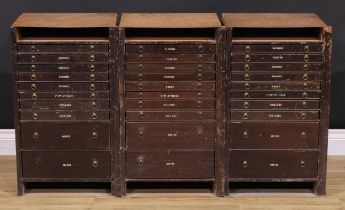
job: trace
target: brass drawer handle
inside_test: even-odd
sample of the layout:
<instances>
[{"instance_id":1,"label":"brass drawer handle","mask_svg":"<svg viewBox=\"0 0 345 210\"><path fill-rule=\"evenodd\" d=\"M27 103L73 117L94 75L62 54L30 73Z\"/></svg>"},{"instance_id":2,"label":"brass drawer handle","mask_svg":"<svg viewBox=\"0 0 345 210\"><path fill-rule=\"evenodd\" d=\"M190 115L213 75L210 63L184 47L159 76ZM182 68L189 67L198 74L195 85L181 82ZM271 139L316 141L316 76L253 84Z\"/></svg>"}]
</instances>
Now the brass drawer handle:
<instances>
[{"instance_id":1,"label":"brass drawer handle","mask_svg":"<svg viewBox=\"0 0 345 210\"><path fill-rule=\"evenodd\" d=\"M34 81L36 80L36 75L34 74L31 75L31 80Z\"/></svg>"},{"instance_id":2,"label":"brass drawer handle","mask_svg":"<svg viewBox=\"0 0 345 210\"><path fill-rule=\"evenodd\" d=\"M95 80L95 74L91 74L90 76L90 80L93 81Z\"/></svg>"},{"instance_id":3,"label":"brass drawer handle","mask_svg":"<svg viewBox=\"0 0 345 210\"><path fill-rule=\"evenodd\" d=\"M303 83L303 86L305 90L308 90L308 84L307 83Z\"/></svg>"},{"instance_id":4,"label":"brass drawer handle","mask_svg":"<svg viewBox=\"0 0 345 210\"><path fill-rule=\"evenodd\" d=\"M197 78L199 81L203 79L202 73L201 75L200 72L197 76Z\"/></svg>"},{"instance_id":5,"label":"brass drawer handle","mask_svg":"<svg viewBox=\"0 0 345 210\"><path fill-rule=\"evenodd\" d=\"M93 72L95 71L95 66L93 65L90 66L90 71Z\"/></svg>"},{"instance_id":6,"label":"brass drawer handle","mask_svg":"<svg viewBox=\"0 0 345 210\"><path fill-rule=\"evenodd\" d=\"M247 120L248 118L249 120L249 116L247 112L243 113L243 119Z\"/></svg>"},{"instance_id":7,"label":"brass drawer handle","mask_svg":"<svg viewBox=\"0 0 345 210\"><path fill-rule=\"evenodd\" d=\"M308 74L304 74L303 76L303 80L307 81L308 79Z\"/></svg>"},{"instance_id":8,"label":"brass drawer handle","mask_svg":"<svg viewBox=\"0 0 345 210\"><path fill-rule=\"evenodd\" d=\"M31 57L31 61L34 62L36 61L36 56L32 55Z\"/></svg>"},{"instance_id":9,"label":"brass drawer handle","mask_svg":"<svg viewBox=\"0 0 345 210\"><path fill-rule=\"evenodd\" d=\"M248 166L248 162L247 161L243 161L242 164L242 165L243 168L247 168Z\"/></svg>"},{"instance_id":10,"label":"brass drawer handle","mask_svg":"<svg viewBox=\"0 0 345 210\"><path fill-rule=\"evenodd\" d=\"M138 75L138 80L141 81L143 80L143 75L144 74L140 73Z\"/></svg>"},{"instance_id":11,"label":"brass drawer handle","mask_svg":"<svg viewBox=\"0 0 345 210\"><path fill-rule=\"evenodd\" d=\"M244 93L244 98L249 98L249 93L247 92Z\"/></svg>"},{"instance_id":12,"label":"brass drawer handle","mask_svg":"<svg viewBox=\"0 0 345 210\"><path fill-rule=\"evenodd\" d=\"M198 83L198 87L199 89L202 88L202 83Z\"/></svg>"},{"instance_id":13,"label":"brass drawer handle","mask_svg":"<svg viewBox=\"0 0 345 210\"><path fill-rule=\"evenodd\" d=\"M95 56L93 55L91 55L89 59L91 61L89 62L94 62L95 60Z\"/></svg>"},{"instance_id":14,"label":"brass drawer handle","mask_svg":"<svg viewBox=\"0 0 345 210\"><path fill-rule=\"evenodd\" d=\"M94 159L92 161L92 166L95 168L99 167L99 163L98 160Z\"/></svg>"},{"instance_id":15,"label":"brass drawer handle","mask_svg":"<svg viewBox=\"0 0 345 210\"><path fill-rule=\"evenodd\" d=\"M138 52L142 53L143 51L144 53L144 49L143 45L140 45L138 48Z\"/></svg>"},{"instance_id":16,"label":"brass drawer handle","mask_svg":"<svg viewBox=\"0 0 345 210\"><path fill-rule=\"evenodd\" d=\"M249 102L245 101L243 105L243 106L245 109L249 108Z\"/></svg>"},{"instance_id":17,"label":"brass drawer handle","mask_svg":"<svg viewBox=\"0 0 345 210\"><path fill-rule=\"evenodd\" d=\"M37 100L37 94L35 93L32 94L32 99L35 100Z\"/></svg>"},{"instance_id":18,"label":"brass drawer handle","mask_svg":"<svg viewBox=\"0 0 345 210\"><path fill-rule=\"evenodd\" d=\"M96 88L95 84L90 84L90 90L92 90L92 91L96 89Z\"/></svg>"},{"instance_id":19,"label":"brass drawer handle","mask_svg":"<svg viewBox=\"0 0 345 210\"><path fill-rule=\"evenodd\" d=\"M299 136L303 139L306 139L307 137L306 133L307 132L303 131L301 132L301 136Z\"/></svg>"},{"instance_id":20,"label":"brass drawer handle","mask_svg":"<svg viewBox=\"0 0 345 210\"><path fill-rule=\"evenodd\" d=\"M303 108L308 108L308 103L304 101L302 103Z\"/></svg>"},{"instance_id":21,"label":"brass drawer handle","mask_svg":"<svg viewBox=\"0 0 345 210\"><path fill-rule=\"evenodd\" d=\"M244 131L242 136L243 136L244 139L248 139L248 132L246 131Z\"/></svg>"},{"instance_id":22,"label":"brass drawer handle","mask_svg":"<svg viewBox=\"0 0 345 210\"><path fill-rule=\"evenodd\" d=\"M143 166L143 159L138 159L138 166L141 167Z\"/></svg>"},{"instance_id":23,"label":"brass drawer handle","mask_svg":"<svg viewBox=\"0 0 345 210\"><path fill-rule=\"evenodd\" d=\"M143 138L143 131L141 130L139 130L139 137L142 138Z\"/></svg>"},{"instance_id":24,"label":"brass drawer handle","mask_svg":"<svg viewBox=\"0 0 345 210\"><path fill-rule=\"evenodd\" d=\"M95 46L94 45L90 45L90 50L91 52L95 52Z\"/></svg>"},{"instance_id":25,"label":"brass drawer handle","mask_svg":"<svg viewBox=\"0 0 345 210\"><path fill-rule=\"evenodd\" d=\"M197 103L197 107L200 108L202 107L202 101L198 101Z\"/></svg>"},{"instance_id":26,"label":"brass drawer handle","mask_svg":"<svg viewBox=\"0 0 345 210\"><path fill-rule=\"evenodd\" d=\"M30 47L32 48L30 48L31 52L35 52L36 50L35 46L34 45Z\"/></svg>"},{"instance_id":27,"label":"brass drawer handle","mask_svg":"<svg viewBox=\"0 0 345 210\"><path fill-rule=\"evenodd\" d=\"M197 64L197 70L198 72L202 72L203 65L199 64L198 66Z\"/></svg>"},{"instance_id":28,"label":"brass drawer handle","mask_svg":"<svg viewBox=\"0 0 345 210\"><path fill-rule=\"evenodd\" d=\"M305 71L309 70L309 65L308 64L304 64L304 65L303 67Z\"/></svg>"},{"instance_id":29,"label":"brass drawer handle","mask_svg":"<svg viewBox=\"0 0 345 210\"><path fill-rule=\"evenodd\" d=\"M96 95L95 93L91 93L90 97L91 99L95 99Z\"/></svg>"},{"instance_id":30,"label":"brass drawer handle","mask_svg":"<svg viewBox=\"0 0 345 210\"><path fill-rule=\"evenodd\" d=\"M98 138L98 136L97 132L92 132L92 138L95 138L93 139Z\"/></svg>"},{"instance_id":31,"label":"brass drawer handle","mask_svg":"<svg viewBox=\"0 0 345 210\"><path fill-rule=\"evenodd\" d=\"M92 113L92 119L95 120L97 119L97 114L96 113Z\"/></svg>"},{"instance_id":32,"label":"brass drawer handle","mask_svg":"<svg viewBox=\"0 0 345 210\"><path fill-rule=\"evenodd\" d=\"M139 112L139 119L144 119L144 112Z\"/></svg>"},{"instance_id":33,"label":"brass drawer handle","mask_svg":"<svg viewBox=\"0 0 345 210\"><path fill-rule=\"evenodd\" d=\"M244 76L245 80L250 80L250 75L249 74L245 74Z\"/></svg>"},{"instance_id":34,"label":"brass drawer handle","mask_svg":"<svg viewBox=\"0 0 345 210\"><path fill-rule=\"evenodd\" d=\"M303 98L308 98L308 94L305 92L303 92L302 95Z\"/></svg>"},{"instance_id":35,"label":"brass drawer handle","mask_svg":"<svg viewBox=\"0 0 345 210\"><path fill-rule=\"evenodd\" d=\"M143 87L142 83L139 83L139 89L142 90L143 88Z\"/></svg>"},{"instance_id":36,"label":"brass drawer handle","mask_svg":"<svg viewBox=\"0 0 345 210\"><path fill-rule=\"evenodd\" d=\"M139 104L139 108L143 108L144 107L143 102L144 101L139 101L138 104Z\"/></svg>"},{"instance_id":37,"label":"brass drawer handle","mask_svg":"<svg viewBox=\"0 0 345 210\"><path fill-rule=\"evenodd\" d=\"M140 54L138 57L139 61L143 61L143 55Z\"/></svg>"},{"instance_id":38,"label":"brass drawer handle","mask_svg":"<svg viewBox=\"0 0 345 210\"><path fill-rule=\"evenodd\" d=\"M304 56L304 61L307 62L309 62L309 56L307 55Z\"/></svg>"},{"instance_id":39,"label":"brass drawer handle","mask_svg":"<svg viewBox=\"0 0 345 210\"><path fill-rule=\"evenodd\" d=\"M91 104L92 107L95 108L97 107L97 103L94 101L92 101Z\"/></svg>"},{"instance_id":40,"label":"brass drawer handle","mask_svg":"<svg viewBox=\"0 0 345 210\"><path fill-rule=\"evenodd\" d=\"M305 46L304 49L305 52L309 52L310 49L309 46Z\"/></svg>"},{"instance_id":41,"label":"brass drawer handle","mask_svg":"<svg viewBox=\"0 0 345 210\"><path fill-rule=\"evenodd\" d=\"M143 64L139 64L137 67L139 71L142 71L144 69Z\"/></svg>"},{"instance_id":42,"label":"brass drawer handle","mask_svg":"<svg viewBox=\"0 0 345 210\"><path fill-rule=\"evenodd\" d=\"M304 120L307 118L307 117L306 113L302 112L304 113L301 113L301 119Z\"/></svg>"},{"instance_id":43,"label":"brass drawer handle","mask_svg":"<svg viewBox=\"0 0 345 210\"><path fill-rule=\"evenodd\" d=\"M31 71L34 71L32 72L36 71L36 65L31 65Z\"/></svg>"},{"instance_id":44,"label":"brass drawer handle","mask_svg":"<svg viewBox=\"0 0 345 210\"><path fill-rule=\"evenodd\" d=\"M300 166L301 168L305 168L306 166L305 161L300 161Z\"/></svg>"},{"instance_id":45,"label":"brass drawer handle","mask_svg":"<svg viewBox=\"0 0 345 210\"><path fill-rule=\"evenodd\" d=\"M245 50L248 54L251 50L251 49L249 45L245 47Z\"/></svg>"},{"instance_id":46,"label":"brass drawer handle","mask_svg":"<svg viewBox=\"0 0 345 210\"><path fill-rule=\"evenodd\" d=\"M34 132L33 135L33 139L38 139L39 135L38 132Z\"/></svg>"},{"instance_id":47,"label":"brass drawer handle","mask_svg":"<svg viewBox=\"0 0 345 210\"><path fill-rule=\"evenodd\" d=\"M245 61L248 62L250 62L250 56L248 55L245 56Z\"/></svg>"},{"instance_id":48,"label":"brass drawer handle","mask_svg":"<svg viewBox=\"0 0 345 210\"><path fill-rule=\"evenodd\" d=\"M245 83L245 89L248 90L250 89L250 84L249 83Z\"/></svg>"},{"instance_id":49,"label":"brass drawer handle","mask_svg":"<svg viewBox=\"0 0 345 210\"><path fill-rule=\"evenodd\" d=\"M250 67L247 63L246 65L245 63L244 68L245 71L249 71Z\"/></svg>"},{"instance_id":50,"label":"brass drawer handle","mask_svg":"<svg viewBox=\"0 0 345 210\"><path fill-rule=\"evenodd\" d=\"M36 113L34 113L32 117L35 121L36 120L38 119L38 114Z\"/></svg>"},{"instance_id":51,"label":"brass drawer handle","mask_svg":"<svg viewBox=\"0 0 345 210\"><path fill-rule=\"evenodd\" d=\"M31 88L34 92L37 88L36 84L32 84L31 87Z\"/></svg>"}]
</instances>

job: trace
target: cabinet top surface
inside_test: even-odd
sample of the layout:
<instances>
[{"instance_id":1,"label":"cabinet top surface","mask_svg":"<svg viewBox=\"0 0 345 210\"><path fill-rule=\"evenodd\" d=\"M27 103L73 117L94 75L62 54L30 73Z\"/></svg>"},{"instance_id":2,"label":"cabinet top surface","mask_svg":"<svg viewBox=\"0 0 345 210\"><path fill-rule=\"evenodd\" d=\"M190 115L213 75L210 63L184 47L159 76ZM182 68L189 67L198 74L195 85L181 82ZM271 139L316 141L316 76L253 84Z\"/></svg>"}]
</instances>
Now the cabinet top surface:
<instances>
[{"instance_id":1,"label":"cabinet top surface","mask_svg":"<svg viewBox=\"0 0 345 210\"><path fill-rule=\"evenodd\" d=\"M223 13L222 18L225 26L228 27L251 28L311 28L311 27L315 28L319 28L326 27L326 25L316 14L310 13Z\"/></svg>"},{"instance_id":2,"label":"cabinet top surface","mask_svg":"<svg viewBox=\"0 0 345 210\"><path fill-rule=\"evenodd\" d=\"M217 14L213 13L124 13L121 17L120 27L127 28L214 28L221 27L221 24L218 18Z\"/></svg>"},{"instance_id":3,"label":"cabinet top surface","mask_svg":"<svg viewBox=\"0 0 345 210\"><path fill-rule=\"evenodd\" d=\"M19 16L15 22L13 23L12 27L16 28L17 27L30 27L51 28L87 28L110 27L115 27L116 25L117 14L113 13L24 13Z\"/></svg>"}]
</instances>

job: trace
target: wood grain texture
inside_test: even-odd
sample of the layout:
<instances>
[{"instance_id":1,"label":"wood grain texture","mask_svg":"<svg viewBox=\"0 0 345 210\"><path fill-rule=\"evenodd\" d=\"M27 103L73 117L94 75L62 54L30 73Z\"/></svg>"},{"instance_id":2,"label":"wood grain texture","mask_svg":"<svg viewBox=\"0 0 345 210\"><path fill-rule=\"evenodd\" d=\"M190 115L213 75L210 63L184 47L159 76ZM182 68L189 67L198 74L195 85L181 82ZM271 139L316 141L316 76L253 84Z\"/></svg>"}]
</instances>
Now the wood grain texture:
<instances>
[{"instance_id":1,"label":"wood grain texture","mask_svg":"<svg viewBox=\"0 0 345 210\"><path fill-rule=\"evenodd\" d=\"M316 197L309 193L297 193L282 191L286 193L251 193L233 194L228 198L220 198L216 197L210 192L206 190L166 190L162 191L156 190L140 190L138 189L129 191L128 196L120 199L116 199L107 192L89 191L83 190L73 191L59 190L41 191L37 190L27 194L23 197L18 197L16 193L16 165L14 156L0 156L0 163L2 170L0 170L0 210L15 210L20 209L37 210L57 210L62 208L72 210L79 210L83 209L94 210L112 210L116 209L127 210L136 209L147 210L158 209L162 210L183 209L193 210L200 209L229 210L227 209L238 210L248 209L259 210L273 210L277 209L284 210L295 210L299 209L308 210L341 210L345 208L345 156L333 156L329 158L329 168L327 178L327 196L323 197Z\"/></svg>"}]
</instances>

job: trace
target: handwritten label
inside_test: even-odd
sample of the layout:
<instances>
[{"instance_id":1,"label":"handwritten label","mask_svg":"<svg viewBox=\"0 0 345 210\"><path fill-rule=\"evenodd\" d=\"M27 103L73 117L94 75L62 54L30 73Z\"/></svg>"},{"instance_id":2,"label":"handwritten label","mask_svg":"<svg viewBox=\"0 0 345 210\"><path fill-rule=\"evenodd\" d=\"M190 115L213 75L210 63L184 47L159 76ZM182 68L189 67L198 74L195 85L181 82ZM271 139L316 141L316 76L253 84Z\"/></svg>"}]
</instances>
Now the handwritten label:
<instances>
[{"instance_id":1,"label":"handwritten label","mask_svg":"<svg viewBox=\"0 0 345 210\"><path fill-rule=\"evenodd\" d=\"M274 69L282 69L284 67L281 65L272 65L271 68Z\"/></svg>"},{"instance_id":2,"label":"handwritten label","mask_svg":"<svg viewBox=\"0 0 345 210\"><path fill-rule=\"evenodd\" d=\"M270 102L269 107L282 107L282 104L280 103L271 103Z\"/></svg>"},{"instance_id":3,"label":"handwritten label","mask_svg":"<svg viewBox=\"0 0 345 210\"><path fill-rule=\"evenodd\" d=\"M178 58L174 57L170 57L165 59L168 61L178 61Z\"/></svg>"},{"instance_id":4,"label":"handwritten label","mask_svg":"<svg viewBox=\"0 0 345 210\"><path fill-rule=\"evenodd\" d=\"M58 60L70 60L70 57L66 56L62 57L58 57Z\"/></svg>"},{"instance_id":5,"label":"handwritten label","mask_svg":"<svg viewBox=\"0 0 345 210\"><path fill-rule=\"evenodd\" d=\"M70 88L70 86L68 85L58 85L58 88L64 89L65 88Z\"/></svg>"},{"instance_id":6,"label":"handwritten label","mask_svg":"<svg viewBox=\"0 0 345 210\"><path fill-rule=\"evenodd\" d=\"M267 93L266 96L269 97L286 97L286 94L284 93Z\"/></svg>"},{"instance_id":7,"label":"handwritten label","mask_svg":"<svg viewBox=\"0 0 345 210\"><path fill-rule=\"evenodd\" d=\"M275 79L280 78L282 78L284 76L280 74L278 75L271 75L271 77Z\"/></svg>"},{"instance_id":8,"label":"handwritten label","mask_svg":"<svg viewBox=\"0 0 345 210\"><path fill-rule=\"evenodd\" d=\"M282 46L273 46L272 49L275 50L284 50L284 47Z\"/></svg>"},{"instance_id":9,"label":"handwritten label","mask_svg":"<svg viewBox=\"0 0 345 210\"><path fill-rule=\"evenodd\" d=\"M164 69L167 70L175 70L177 68L174 66L165 66Z\"/></svg>"},{"instance_id":10,"label":"handwritten label","mask_svg":"<svg viewBox=\"0 0 345 210\"><path fill-rule=\"evenodd\" d=\"M72 167L72 164L70 163L64 163L63 162L62 167Z\"/></svg>"},{"instance_id":11,"label":"handwritten label","mask_svg":"<svg viewBox=\"0 0 345 210\"><path fill-rule=\"evenodd\" d=\"M164 75L163 78L166 79L174 79L176 77L173 75Z\"/></svg>"},{"instance_id":12,"label":"handwritten label","mask_svg":"<svg viewBox=\"0 0 345 210\"><path fill-rule=\"evenodd\" d=\"M59 118L70 118L73 116L70 114L61 114L60 113Z\"/></svg>"},{"instance_id":13,"label":"handwritten label","mask_svg":"<svg viewBox=\"0 0 345 210\"><path fill-rule=\"evenodd\" d=\"M160 98L179 98L180 96L176 94L162 94L161 93Z\"/></svg>"},{"instance_id":14,"label":"handwritten label","mask_svg":"<svg viewBox=\"0 0 345 210\"><path fill-rule=\"evenodd\" d=\"M69 79L71 77L68 75L59 75L58 78L61 79Z\"/></svg>"},{"instance_id":15,"label":"handwritten label","mask_svg":"<svg viewBox=\"0 0 345 210\"><path fill-rule=\"evenodd\" d=\"M176 105L177 104L171 103L169 104L165 103L164 102L163 107L175 107Z\"/></svg>"},{"instance_id":16,"label":"handwritten label","mask_svg":"<svg viewBox=\"0 0 345 210\"><path fill-rule=\"evenodd\" d=\"M166 118L176 118L179 117L175 114L170 114L172 115L167 114L163 116Z\"/></svg>"},{"instance_id":17,"label":"handwritten label","mask_svg":"<svg viewBox=\"0 0 345 210\"><path fill-rule=\"evenodd\" d=\"M72 94L54 94L54 98L74 98L76 97Z\"/></svg>"},{"instance_id":18,"label":"handwritten label","mask_svg":"<svg viewBox=\"0 0 345 210\"><path fill-rule=\"evenodd\" d=\"M73 105L69 103L62 103L57 106L62 107L70 107Z\"/></svg>"},{"instance_id":19,"label":"handwritten label","mask_svg":"<svg viewBox=\"0 0 345 210\"><path fill-rule=\"evenodd\" d=\"M275 138L280 138L280 135L278 134L270 134L270 138L277 139Z\"/></svg>"},{"instance_id":20,"label":"handwritten label","mask_svg":"<svg viewBox=\"0 0 345 210\"><path fill-rule=\"evenodd\" d=\"M269 114L268 117L271 118L280 118L283 116L280 114Z\"/></svg>"},{"instance_id":21,"label":"handwritten label","mask_svg":"<svg viewBox=\"0 0 345 210\"><path fill-rule=\"evenodd\" d=\"M168 85L170 86L165 86L166 89L174 89L176 87L172 85Z\"/></svg>"},{"instance_id":22,"label":"handwritten label","mask_svg":"<svg viewBox=\"0 0 345 210\"><path fill-rule=\"evenodd\" d=\"M61 135L61 138L64 139L70 139L71 137L71 135L69 134L65 134Z\"/></svg>"},{"instance_id":23,"label":"handwritten label","mask_svg":"<svg viewBox=\"0 0 345 210\"><path fill-rule=\"evenodd\" d=\"M58 70L69 70L71 68L68 66L60 66L59 65Z\"/></svg>"},{"instance_id":24,"label":"handwritten label","mask_svg":"<svg viewBox=\"0 0 345 210\"><path fill-rule=\"evenodd\" d=\"M271 88L274 89L280 89L282 87L279 85L272 85Z\"/></svg>"},{"instance_id":25,"label":"handwritten label","mask_svg":"<svg viewBox=\"0 0 345 210\"><path fill-rule=\"evenodd\" d=\"M281 55L275 55L277 56L272 56L272 59L275 60L281 60L285 58Z\"/></svg>"},{"instance_id":26,"label":"handwritten label","mask_svg":"<svg viewBox=\"0 0 345 210\"><path fill-rule=\"evenodd\" d=\"M176 48L172 47L168 47L170 48L164 48L165 51L176 51Z\"/></svg>"}]
</instances>

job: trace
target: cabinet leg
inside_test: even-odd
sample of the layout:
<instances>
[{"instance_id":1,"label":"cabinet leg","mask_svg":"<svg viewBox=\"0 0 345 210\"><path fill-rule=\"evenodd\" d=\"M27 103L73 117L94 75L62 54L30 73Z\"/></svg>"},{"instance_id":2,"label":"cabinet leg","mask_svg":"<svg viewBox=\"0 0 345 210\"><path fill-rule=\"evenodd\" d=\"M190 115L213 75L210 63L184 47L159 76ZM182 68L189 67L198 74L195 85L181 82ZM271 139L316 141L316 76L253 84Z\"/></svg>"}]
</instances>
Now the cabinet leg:
<instances>
[{"instance_id":1,"label":"cabinet leg","mask_svg":"<svg viewBox=\"0 0 345 210\"><path fill-rule=\"evenodd\" d=\"M114 182L114 189L113 194L118 197L120 197L125 196L127 192L126 187L126 182L124 180L118 179Z\"/></svg>"},{"instance_id":2,"label":"cabinet leg","mask_svg":"<svg viewBox=\"0 0 345 210\"><path fill-rule=\"evenodd\" d=\"M25 183L21 181L18 181L18 190L17 188L18 191L17 192L18 196L23 196L25 192L25 187L26 189L25 184Z\"/></svg>"},{"instance_id":3,"label":"cabinet leg","mask_svg":"<svg viewBox=\"0 0 345 210\"><path fill-rule=\"evenodd\" d=\"M214 194L218 197L223 197L228 195L229 193L229 186L228 181L227 181L223 179L221 180L215 181L213 184Z\"/></svg>"},{"instance_id":4,"label":"cabinet leg","mask_svg":"<svg viewBox=\"0 0 345 210\"><path fill-rule=\"evenodd\" d=\"M326 182L323 180L321 180L317 182L314 185L314 189L313 189L315 194L318 196L322 196L326 195Z\"/></svg>"}]
</instances>

